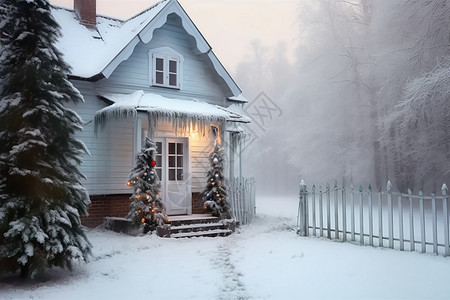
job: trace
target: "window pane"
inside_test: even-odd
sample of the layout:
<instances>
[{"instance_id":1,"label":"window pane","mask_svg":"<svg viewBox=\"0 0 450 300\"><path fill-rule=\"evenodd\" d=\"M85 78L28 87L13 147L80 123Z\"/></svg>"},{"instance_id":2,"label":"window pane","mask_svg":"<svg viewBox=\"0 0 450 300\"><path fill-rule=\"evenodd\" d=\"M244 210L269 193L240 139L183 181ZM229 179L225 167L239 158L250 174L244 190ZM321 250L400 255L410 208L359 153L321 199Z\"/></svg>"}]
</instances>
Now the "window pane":
<instances>
[{"instance_id":1,"label":"window pane","mask_svg":"<svg viewBox=\"0 0 450 300\"><path fill-rule=\"evenodd\" d=\"M177 86L177 75L175 74L169 74L169 85L172 86Z\"/></svg>"},{"instance_id":2,"label":"window pane","mask_svg":"<svg viewBox=\"0 0 450 300\"><path fill-rule=\"evenodd\" d=\"M175 154L175 145L177 144L173 143L170 143L168 144L169 148L169 152L167 153L171 154Z\"/></svg>"},{"instance_id":3,"label":"window pane","mask_svg":"<svg viewBox=\"0 0 450 300\"><path fill-rule=\"evenodd\" d=\"M169 169L169 180L174 181L175 179L175 169Z\"/></svg>"},{"instance_id":4,"label":"window pane","mask_svg":"<svg viewBox=\"0 0 450 300\"><path fill-rule=\"evenodd\" d=\"M175 167L175 156L169 156L169 167Z\"/></svg>"},{"instance_id":5,"label":"window pane","mask_svg":"<svg viewBox=\"0 0 450 300\"><path fill-rule=\"evenodd\" d=\"M164 77L162 72L158 72L158 70L156 73L156 77L155 82L158 84L164 84Z\"/></svg>"},{"instance_id":6,"label":"window pane","mask_svg":"<svg viewBox=\"0 0 450 300\"><path fill-rule=\"evenodd\" d=\"M162 157L161 155L157 155L155 160L156 162L156 167L161 167L162 165Z\"/></svg>"},{"instance_id":7,"label":"window pane","mask_svg":"<svg viewBox=\"0 0 450 300\"><path fill-rule=\"evenodd\" d=\"M169 72L172 73L177 73L177 61L170 60L169 63Z\"/></svg>"},{"instance_id":8,"label":"window pane","mask_svg":"<svg viewBox=\"0 0 450 300\"><path fill-rule=\"evenodd\" d=\"M159 71L163 71L164 69L164 60L161 58L156 58L156 64L155 69Z\"/></svg>"},{"instance_id":9,"label":"window pane","mask_svg":"<svg viewBox=\"0 0 450 300\"><path fill-rule=\"evenodd\" d=\"M156 173L157 173L159 179L162 180L162 176L161 178L162 174L162 169L156 169Z\"/></svg>"},{"instance_id":10,"label":"window pane","mask_svg":"<svg viewBox=\"0 0 450 300\"><path fill-rule=\"evenodd\" d=\"M177 153L178 155L182 155L183 153L183 143L177 143Z\"/></svg>"},{"instance_id":11,"label":"window pane","mask_svg":"<svg viewBox=\"0 0 450 300\"><path fill-rule=\"evenodd\" d=\"M183 180L183 169L177 169L177 180L181 180L179 181Z\"/></svg>"},{"instance_id":12,"label":"window pane","mask_svg":"<svg viewBox=\"0 0 450 300\"><path fill-rule=\"evenodd\" d=\"M157 152L161 154L162 152L162 142L156 142L156 148Z\"/></svg>"},{"instance_id":13,"label":"window pane","mask_svg":"<svg viewBox=\"0 0 450 300\"><path fill-rule=\"evenodd\" d=\"M183 167L183 156L177 156L177 167Z\"/></svg>"}]
</instances>

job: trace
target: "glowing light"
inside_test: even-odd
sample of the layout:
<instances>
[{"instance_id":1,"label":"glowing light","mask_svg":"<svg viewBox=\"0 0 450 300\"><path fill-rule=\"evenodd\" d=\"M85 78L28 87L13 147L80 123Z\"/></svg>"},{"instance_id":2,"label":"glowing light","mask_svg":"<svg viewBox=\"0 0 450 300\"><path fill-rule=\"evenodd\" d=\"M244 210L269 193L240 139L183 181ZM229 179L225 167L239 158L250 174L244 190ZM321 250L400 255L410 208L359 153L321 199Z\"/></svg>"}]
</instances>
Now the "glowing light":
<instances>
[{"instance_id":1,"label":"glowing light","mask_svg":"<svg viewBox=\"0 0 450 300\"><path fill-rule=\"evenodd\" d=\"M145 223L146 221L145 217L144 219L143 217L141 220L142 223Z\"/></svg>"},{"instance_id":2,"label":"glowing light","mask_svg":"<svg viewBox=\"0 0 450 300\"><path fill-rule=\"evenodd\" d=\"M131 182L129 181L125 184L129 187L131 186Z\"/></svg>"}]
</instances>

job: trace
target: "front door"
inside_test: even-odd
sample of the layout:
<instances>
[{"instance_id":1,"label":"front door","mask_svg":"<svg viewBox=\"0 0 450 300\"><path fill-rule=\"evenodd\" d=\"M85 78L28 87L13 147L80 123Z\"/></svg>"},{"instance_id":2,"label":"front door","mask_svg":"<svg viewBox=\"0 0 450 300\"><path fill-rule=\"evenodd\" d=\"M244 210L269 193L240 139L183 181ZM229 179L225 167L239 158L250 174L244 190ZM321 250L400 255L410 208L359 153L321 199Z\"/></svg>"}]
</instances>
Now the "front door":
<instances>
[{"instance_id":1,"label":"front door","mask_svg":"<svg viewBox=\"0 0 450 300\"><path fill-rule=\"evenodd\" d=\"M156 170L161 179L163 192L162 196L167 209L167 215L191 214L191 197L188 172L189 172L189 167L188 138L163 138L157 140L158 153L156 158L157 164Z\"/></svg>"}]
</instances>

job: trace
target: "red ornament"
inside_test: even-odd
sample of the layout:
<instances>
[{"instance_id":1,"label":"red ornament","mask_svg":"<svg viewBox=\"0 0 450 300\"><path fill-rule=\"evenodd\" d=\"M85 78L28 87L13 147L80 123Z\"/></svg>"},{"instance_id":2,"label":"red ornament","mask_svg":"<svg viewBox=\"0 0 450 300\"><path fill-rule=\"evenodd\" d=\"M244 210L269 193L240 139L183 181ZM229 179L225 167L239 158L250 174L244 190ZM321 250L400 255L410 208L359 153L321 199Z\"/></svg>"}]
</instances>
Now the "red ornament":
<instances>
[{"instance_id":1,"label":"red ornament","mask_svg":"<svg viewBox=\"0 0 450 300\"><path fill-rule=\"evenodd\" d=\"M151 161L151 166L154 167L156 166L156 161L154 160Z\"/></svg>"}]
</instances>

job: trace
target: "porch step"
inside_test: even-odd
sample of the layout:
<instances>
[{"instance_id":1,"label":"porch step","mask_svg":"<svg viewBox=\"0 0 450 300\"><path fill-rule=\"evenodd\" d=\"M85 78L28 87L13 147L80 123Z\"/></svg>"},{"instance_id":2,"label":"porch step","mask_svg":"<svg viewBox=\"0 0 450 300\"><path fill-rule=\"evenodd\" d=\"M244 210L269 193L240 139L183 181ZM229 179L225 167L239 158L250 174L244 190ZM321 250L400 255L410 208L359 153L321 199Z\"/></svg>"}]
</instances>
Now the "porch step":
<instances>
[{"instance_id":1,"label":"porch step","mask_svg":"<svg viewBox=\"0 0 450 300\"><path fill-rule=\"evenodd\" d=\"M213 230L202 231L188 232L183 232L172 234L169 236L172 238L181 238L202 237L208 237L227 236L232 234L232 231L229 229L217 229Z\"/></svg>"},{"instance_id":2,"label":"porch step","mask_svg":"<svg viewBox=\"0 0 450 300\"><path fill-rule=\"evenodd\" d=\"M220 220L219 218L208 215L193 215L189 216L170 216L170 224L163 225L156 228L156 232L158 236L168 238L206 237L227 236L234 232L239 223L234 220ZM138 227L132 226L131 221L124 218L110 217L106 217L104 221L104 228L117 232L121 232L133 235L139 234Z\"/></svg>"},{"instance_id":3,"label":"porch step","mask_svg":"<svg viewBox=\"0 0 450 300\"><path fill-rule=\"evenodd\" d=\"M220 220L219 218L208 215L194 215L190 216L174 216L170 217L170 225L159 226L157 229L157 234L162 237L175 238L204 237L228 236L234 232L236 227L236 223L235 220Z\"/></svg>"}]
</instances>

